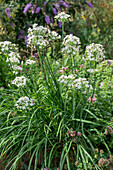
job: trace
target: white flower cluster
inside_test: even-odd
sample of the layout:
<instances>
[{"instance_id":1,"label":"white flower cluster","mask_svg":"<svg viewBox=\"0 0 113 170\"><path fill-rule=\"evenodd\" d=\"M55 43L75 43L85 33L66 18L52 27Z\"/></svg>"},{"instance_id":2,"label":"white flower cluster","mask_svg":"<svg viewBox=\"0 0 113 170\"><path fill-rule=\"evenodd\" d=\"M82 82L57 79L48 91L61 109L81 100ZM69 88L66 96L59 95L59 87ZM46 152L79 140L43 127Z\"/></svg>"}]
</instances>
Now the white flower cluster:
<instances>
[{"instance_id":1,"label":"white flower cluster","mask_svg":"<svg viewBox=\"0 0 113 170\"><path fill-rule=\"evenodd\" d=\"M42 47L48 46L46 45L50 43L45 39L44 40L44 36L47 32L47 28L42 27L44 26L40 26L38 27L36 23L35 25L34 23L33 28L29 28L28 31L28 37L27 44L28 46L31 45L35 48L37 47L35 46L39 46L39 48L44 48Z\"/></svg>"},{"instance_id":2,"label":"white flower cluster","mask_svg":"<svg viewBox=\"0 0 113 170\"><path fill-rule=\"evenodd\" d=\"M98 69L88 69L87 72L92 73L94 73L98 71Z\"/></svg>"},{"instance_id":3,"label":"white flower cluster","mask_svg":"<svg viewBox=\"0 0 113 170\"><path fill-rule=\"evenodd\" d=\"M22 67L17 65L13 65L12 68L14 71L13 72L14 74L18 74L18 71L22 71Z\"/></svg>"},{"instance_id":4,"label":"white flower cluster","mask_svg":"<svg viewBox=\"0 0 113 170\"><path fill-rule=\"evenodd\" d=\"M67 35L64 39L62 44L64 45L64 49L63 47L62 50L63 54L65 51L66 53L75 55L79 50L80 46L80 39L78 37L74 36L71 34L69 35Z\"/></svg>"},{"instance_id":5,"label":"white flower cluster","mask_svg":"<svg viewBox=\"0 0 113 170\"><path fill-rule=\"evenodd\" d=\"M19 58L20 60L20 55L17 53L12 51L12 52L9 53L7 58L6 62L9 62L13 64L14 63L20 63Z\"/></svg>"},{"instance_id":6,"label":"white flower cluster","mask_svg":"<svg viewBox=\"0 0 113 170\"><path fill-rule=\"evenodd\" d=\"M70 87L75 87L73 88L81 89L83 86L88 88L92 89L92 87L93 86L89 85L89 83L86 78L81 78L80 76L77 80L76 77L76 75L71 74L67 76L63 75L61 75L58 80L59 82L64 84Z\"/></svg>"},{"instance_id":7,"label":"white flower cluster","mask_svg":"<svg viewBox=\"0 0 113 170\"><path fill-rule=\"evenodd\" d=\"M13 50L13 51L17 51L18 50L15 44L13 44L9 41L3 41L5 42L0 42L0 49L1 51L6 53Z\"/></svg>"},{"instance_id":8,"label":"white flower cluster","mask_svg":"<svg viewBox=\"0 0 113 170\"><path fill-rule=\"evenodd\" d=\"M65 75L61 75L58 80L60 83L63 83L68 86L73 86L73 80L75 79L76 75L71 74L67 76Z\"/></svg>"},{"instance_id":9,"label":"white flower cluster","mask_svg":"<svg viewBox=\"0 0 113 170\"><path fill-rule=\"evenodd\" d=\"M53 31L51 31L47 36L49 37L47 37L49 41L54 41L58 39L61 39L61 37L57 32Z\"/></svg>"},{"instance_id":10,"label":"white flower cluster","mask_svg":"<svg viewBox=\"0 0 113 170\"><path fill-rule=\"evenodd\" d=\"M72 85L76 88L81 89L83 86L88 88L92 90L92 86L90 85L89 84L89 83L86 78L84 78L78 77L80 78L76 79L73 81L74 85Z\"/></svg>"},{"instance_id":11,"label":"white flower cluster","mask_svg":"<svg viewBox=\"0 0 113 170\"><path fill-rule=\"evenodd\" d=\"M63 22L65 22L69 17L70 19L70 15L69 15L64 12L62 12L60 13L53 18L58 19L58 21Z\"/></svg>"},{"instance_id":12,"label":"white flower cluster","mask_svg":"<svg viewBox=\"0 0 113 170\"><path fill-rule=\"evenodd\" d=\"M27 79L26 77L22 76L20 77L16 77L12 82L13 85L14 83L17 87L24 86L25 86Z\"/></svg>"},{"instance_id":13,"label":"white flower cluster","mask_svg":"<svg viewBox=\"0 0 113 170\"><path fill-rule=\"evenodd\" d=\"M86 56L86 60L94 61L98 61L97 62L102 60L106 58L105 57L104 52L105 54L103 46L100 44L95 44L93 43L88 46L86 46L86 51L85 52Z\"/></svg>"},{"instance_id":14,"label":"white flower cluster","mask_svg":"<svg viewBox=\"0 0 113 170\"><path fill-rule=\"evenodd\" d=\"M50 31L49 29L42 26L37 26L37 24L33 24L33 28L29 28L28 31L28 46L31 45L33 45L34 48L36 48L36 46L39 46L39 48L43 48L48 45L50 41L53 41L61 38L61 36L57 35L59 34L54 31Z\"/></svg>"},{"instance_id":15,"label":"white flower cluster","mask_svg":"<svg viewBox=\"0 0 113 170\"><path fill-rule=\"evenodd\" d=\"M25 64L26 65L30 65L36 63L36 61L28 59Z\"/></svg>"},{"instance_id":16,"label":"white flower cluster","mask_svg":"<svg viewBox=\"0 0 113 170\"><path fill-rule=\"evenodd\" d=\"M33 99L26 96L24 97L20 97L16 103L15 106L18 108L16 109L20 109L24 110L30 107L31 105L32 107L35 103Z\"/></svg>"}]
</instances>

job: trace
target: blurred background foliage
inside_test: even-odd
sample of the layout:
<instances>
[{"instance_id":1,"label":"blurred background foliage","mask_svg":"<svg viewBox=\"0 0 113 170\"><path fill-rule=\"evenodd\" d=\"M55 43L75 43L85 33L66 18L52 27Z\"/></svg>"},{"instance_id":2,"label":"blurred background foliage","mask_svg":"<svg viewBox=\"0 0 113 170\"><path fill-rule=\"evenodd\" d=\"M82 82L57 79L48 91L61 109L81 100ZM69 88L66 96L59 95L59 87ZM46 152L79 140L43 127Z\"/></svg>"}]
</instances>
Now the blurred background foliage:
<instances>
[{"instance_id":1,"label":"blurred background foliage","mask_svg":"<svg viewBox=\"0 0 113 170\"><path fill-rule=\"evenodd\" d=\"M56 31L60 33L61 31L61 26L60 29L58 24L54 19L55 14L53 12L53 8L55 8L54 3L60 4L60 8L55 10L58 12L63 10L71 15L71 19L69 22L65 23L65 30L66 34L70 34L71 33L81 38L81 45L84 50L85 50L86 45L88 45L93 42L97 43L101 43L104 46L106 53L107 58L112 59L113 57L113 5L113 1L109 0L75 0L71 0L65 1L67 5L68 6L64 5L58 1L52 0L50 1L46 0L47 4L45 6L44 4L45 0L34 0L30 1L26 0L25 1L21 0L13 0L15 1L7 0L0 0L0 17L1 15L0 22L0 41L10 41L14 43L20 44L20 48L26 49L25 38L26 37L28 28L34 23L38 23L38 25L41 25L49 27L51 29ZM25 14L23 13L25 6L30 3L35 6L34 7L29 9ZM45 18L48 14L49 15L51 23L47 25ZM8 17L5 11L6 8L10 8L10 14L11 18ZM40 11L37 13L32 11L37 7L40 7ZM21 32L23 30L25 31L22 35ZM90 1L91 5L87 3L89 3Z\"/></svg>"}]
</instances>

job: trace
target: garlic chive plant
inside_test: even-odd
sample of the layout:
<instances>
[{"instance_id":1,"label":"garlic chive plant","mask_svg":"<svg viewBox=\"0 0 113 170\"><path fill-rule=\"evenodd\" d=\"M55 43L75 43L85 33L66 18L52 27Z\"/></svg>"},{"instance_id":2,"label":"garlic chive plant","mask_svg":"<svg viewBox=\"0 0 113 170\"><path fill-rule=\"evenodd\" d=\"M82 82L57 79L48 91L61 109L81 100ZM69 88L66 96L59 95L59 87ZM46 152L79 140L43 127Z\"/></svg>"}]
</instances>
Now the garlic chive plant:
<instances>
[{"instance_id":1,"label":"garlic chive plant","mask_svg":"<svg viewBox=\"0 0 113 170\"><path fill-rule=\"evenodd\" d=\"M55 43L61 41L61 36L56 32L44 27L35 24L30 28L28 30L28 41L27 46L31 48L32 52L30 56L22 58L18 55L18 51L13 51L13 45L8 42L0 43L0 52L7 52L5 63L9 70L7 74L12 76L10 78L10 85L8 85L8 89L1 87L0 90L0 121L0 159L3 163L5 169L14 170L23 165L28 169L59 170L67 169L70 170L80 170L84 169L87 170L91 169L100 170L99 165L102 160L109 159L109 156L112 155L110 141L112 141L113 129L113 125L110 119L112 112L112 85L113 87L111 76L112 71L111 67L107 68L100 64L101 61L105 59L103 46L99 44L91 44L86 47L86 51L84 57L79 53L80 49L80 38L70 34L63 37L63 28L62 31L62 41L59 55L52 57L50 51L55 49ZM71 16L63 12L55 16L55 18L62 22L64 27L64 23ZM96 153L95 150L98 146L100 152ZM106 154L102 154L102 148ZM20 60L23 60L20 66ZM4 164L3 160L7 158Z\"/></svg>"}]
</instances>

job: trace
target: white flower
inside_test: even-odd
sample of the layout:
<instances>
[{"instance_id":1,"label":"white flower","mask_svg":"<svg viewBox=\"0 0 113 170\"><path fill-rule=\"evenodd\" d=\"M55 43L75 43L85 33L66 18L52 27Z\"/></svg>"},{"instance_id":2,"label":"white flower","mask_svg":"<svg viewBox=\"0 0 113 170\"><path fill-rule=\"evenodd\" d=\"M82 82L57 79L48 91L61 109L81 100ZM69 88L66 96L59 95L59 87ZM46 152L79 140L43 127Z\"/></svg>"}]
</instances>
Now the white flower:
<instances>
[{"instance_id":1,"label":"white flower","mask_svg":"<svg viewBox=\"0 0 113 170\"><path fill-rule=\"evenodd\" d=\"M65 53L71 54L75 55L79 50L80 46L80 39L78 37L74 36L71 34L69 35L67 35L64 39L62 45L63 43L64 48L62 48L62 52Z\"/></svg>"},{"instance_id":2,"label":"white flower","mask_svg":"<svg viewBox=\"0 0 113 170\"><path fill-rule=\"evenodd\" d=\"M16 77L12 82L13 85L14 83L17 87L24 86L25 86L27 79L26 77L22 76L20 77Z\"/></svg>"},{"instance_id":3,"label":"white flower","mask_svg":"<svg viewBox=\"0 0 113 170\"><path fill-rule=\"evenodd\" d=\"M63 12L60 13L53 18L58 19L58 21L63 22L67 20L69 17L70 19L70 15L67 14Z\"/></svg>"},{"instance_id":4,"label":"white flower","mask_svg":"<svg viewBox=\"0 0 113 170\"><path fill-rule=\"evenodd\" d=\"M87 72L92 73L94 73L98 71L97 69L88 69Z\"/></svg>"},{"instance_id":5,"label":"white flower","mask_svg":"<svg viewBox=\"0 0 113 170\"><path fill-rule=\"evenodd\" d=\"M59 62L57 61L54 63L59 66Z\"/></svg>"},{"instance_id":6,"label":"white flower","mask_svg":"<svg viewBox=\"0 0 113 170\"><path fill-rule=\"evenodd\" d=\"M66 85L71 88L73 87L74 88L80 89L84 87L85 89L85 87L90 89L91 91L92 87L93 86L89 85L89 83L86 78L82 78L80 77L77 79L76 80L76 75L75 74L71 74L67 76L63 75L61 75L58 80L60 83Z\"/></svg>"},{"instance_id":7,"label":"white flower","mask_svg":"<svg viewBox=\"0 0 113 170\"><path fill-rule=\"evenodd\" d=\"M100 44L95 44L93 43L88 46L86 46L86 51L85 52L86 56L86 60L94 61L98 61L97 62L102 60L105 59L104 53L105 53L103 46Z\"/></svg>"},{"instance_id":8,"label":"white flower","mask_svg":"<svg viewBox=\"0 0 113 170\"><path fill-rule=\"evenodd\" d=\"M15 44L13 44L9 41L3 41L5 42L0 42L0 47L1 51L2 51L6 53L9 53L7 52L14 50L12 51L17 51L18 49Z\"/></svg>"},{"instance_id":9,"label":"white flower","mask_svg":"<svg viewBox=\"0 0 113 170\"><path fill-rule=\"evenodd\" d=\"M76 75L71 74L67 76L63 75L61 75L58 80L60 83L63 83L67 85L67 87L69 83L69 86L73 86L73 79L75 79Z\"/></svg>"},{"instance_id":10,"label":"white flower","mask_svg":"<svg viewBox=\"0 0 113 170\"><path fill-rule=\"evenodd\" d=\"M28 46L31 45L32 45L35 49L37 45L40 49L43 48L49 44L49 42L54 41L61 38L60 34L59 36L58 33L54 31L50 31L49 29L42 26L37 26L37 24L35 24L34 23L33 28L29 28L28 31Z\"/></svg>"},{"instance_id":11,"label":"white flower","mask_svg":"<svg viewBox=\"0 0 113 170\"><path fill-rule=\"evenodd\" d=\"M33 25L33 29L37 27L39 25L35 23Z\"/></svg>"},{"instance_id":12,"label":"white flower","mask_svg":"<svg viewBox=\"0 0 113 170\"><path fill-rule=\"evenodd\" d=\"M19 59L17 57L13 56L9 58L7 58L6 62L15 63L20 63Z\"/></svg>"},{"instance_id":13,"label":"white flower","mask_svg":"<svg viewBox=\"0 0 113 170\"><path fill-rule=\"evenodd\" d=\"M35 103L33 99L26 96L24 97L20 97L17 101L15 105L17 108L18 109L23 109L24 110L28 107L29 109L29 106L33 106Z\"/></svg>"},{"instance_id":14,"label":"white flower","mask_svg":"<svg viewBox=\"0 0 113 170\"><path fill-rule=\"evenodd\" d=\"M79 89L83 87L83 86L88 88L92 89L92 87L93 86L89 85L89 83L86 78L83 78L79 77L79 78L74 80L73 85L73 87L75 87Z\"/></svg>"},{"instance_id":15,"label":"white flower","mask_svg":"<svg viewBox=\"0 0 113 170\"><path fill-rule=\"evenodd\" d=\"M17 65L12 65L12 69L14 70L13 73L16 74L19 72L17 71L22 71L22 67Z\"/></svg>"},{"instance_id":16,"label":"white flower","mask_svg":"<svg viewBox=\"0 0 113 170\"><path fill-rule=\"evenodd\" d=\"M25 64L28 65L30 65L36 63L36 61L28 59Z\"/></svg>"},{"instance_id":17,"label":"white flower","mask_svg":"<svg viewBox=\"0 0 113 170\"><path fill-rule=\"evenodd\" d=\"M15 63L20 63L20 59L19 61L20 58L20 55L18 53L14 52L10 52L8 55L6 62Z\"/></svg>"},{"instance_id":18,"label":"white flower","mask_svg":"<svg viewBox=\"0 0 113 170\"><path fill-rule=\"evenodd\" d=\"M53 31L51 31L47 36L48 40L50 41L54 41L58 39L61 39L61 37L57 32Z\"/></svg>"}]
</instances>

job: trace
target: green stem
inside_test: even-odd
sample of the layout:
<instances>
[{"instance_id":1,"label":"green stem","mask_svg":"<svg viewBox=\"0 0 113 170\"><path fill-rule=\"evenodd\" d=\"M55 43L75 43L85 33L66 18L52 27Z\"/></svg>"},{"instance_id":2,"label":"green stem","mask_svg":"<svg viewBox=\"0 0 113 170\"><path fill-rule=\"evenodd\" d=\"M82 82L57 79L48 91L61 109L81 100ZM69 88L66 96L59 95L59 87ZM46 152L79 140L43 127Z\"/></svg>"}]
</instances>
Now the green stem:
<instances>
[{"instance_id":1,"label":"green stem","mask_svg":"<svg viewBox=\"0 0 113 170\"><path fill-rule=\"evenodd\" d=\"M62 22L62 42L64 38L64 22Z\"/></svg>"}]
</instances>

